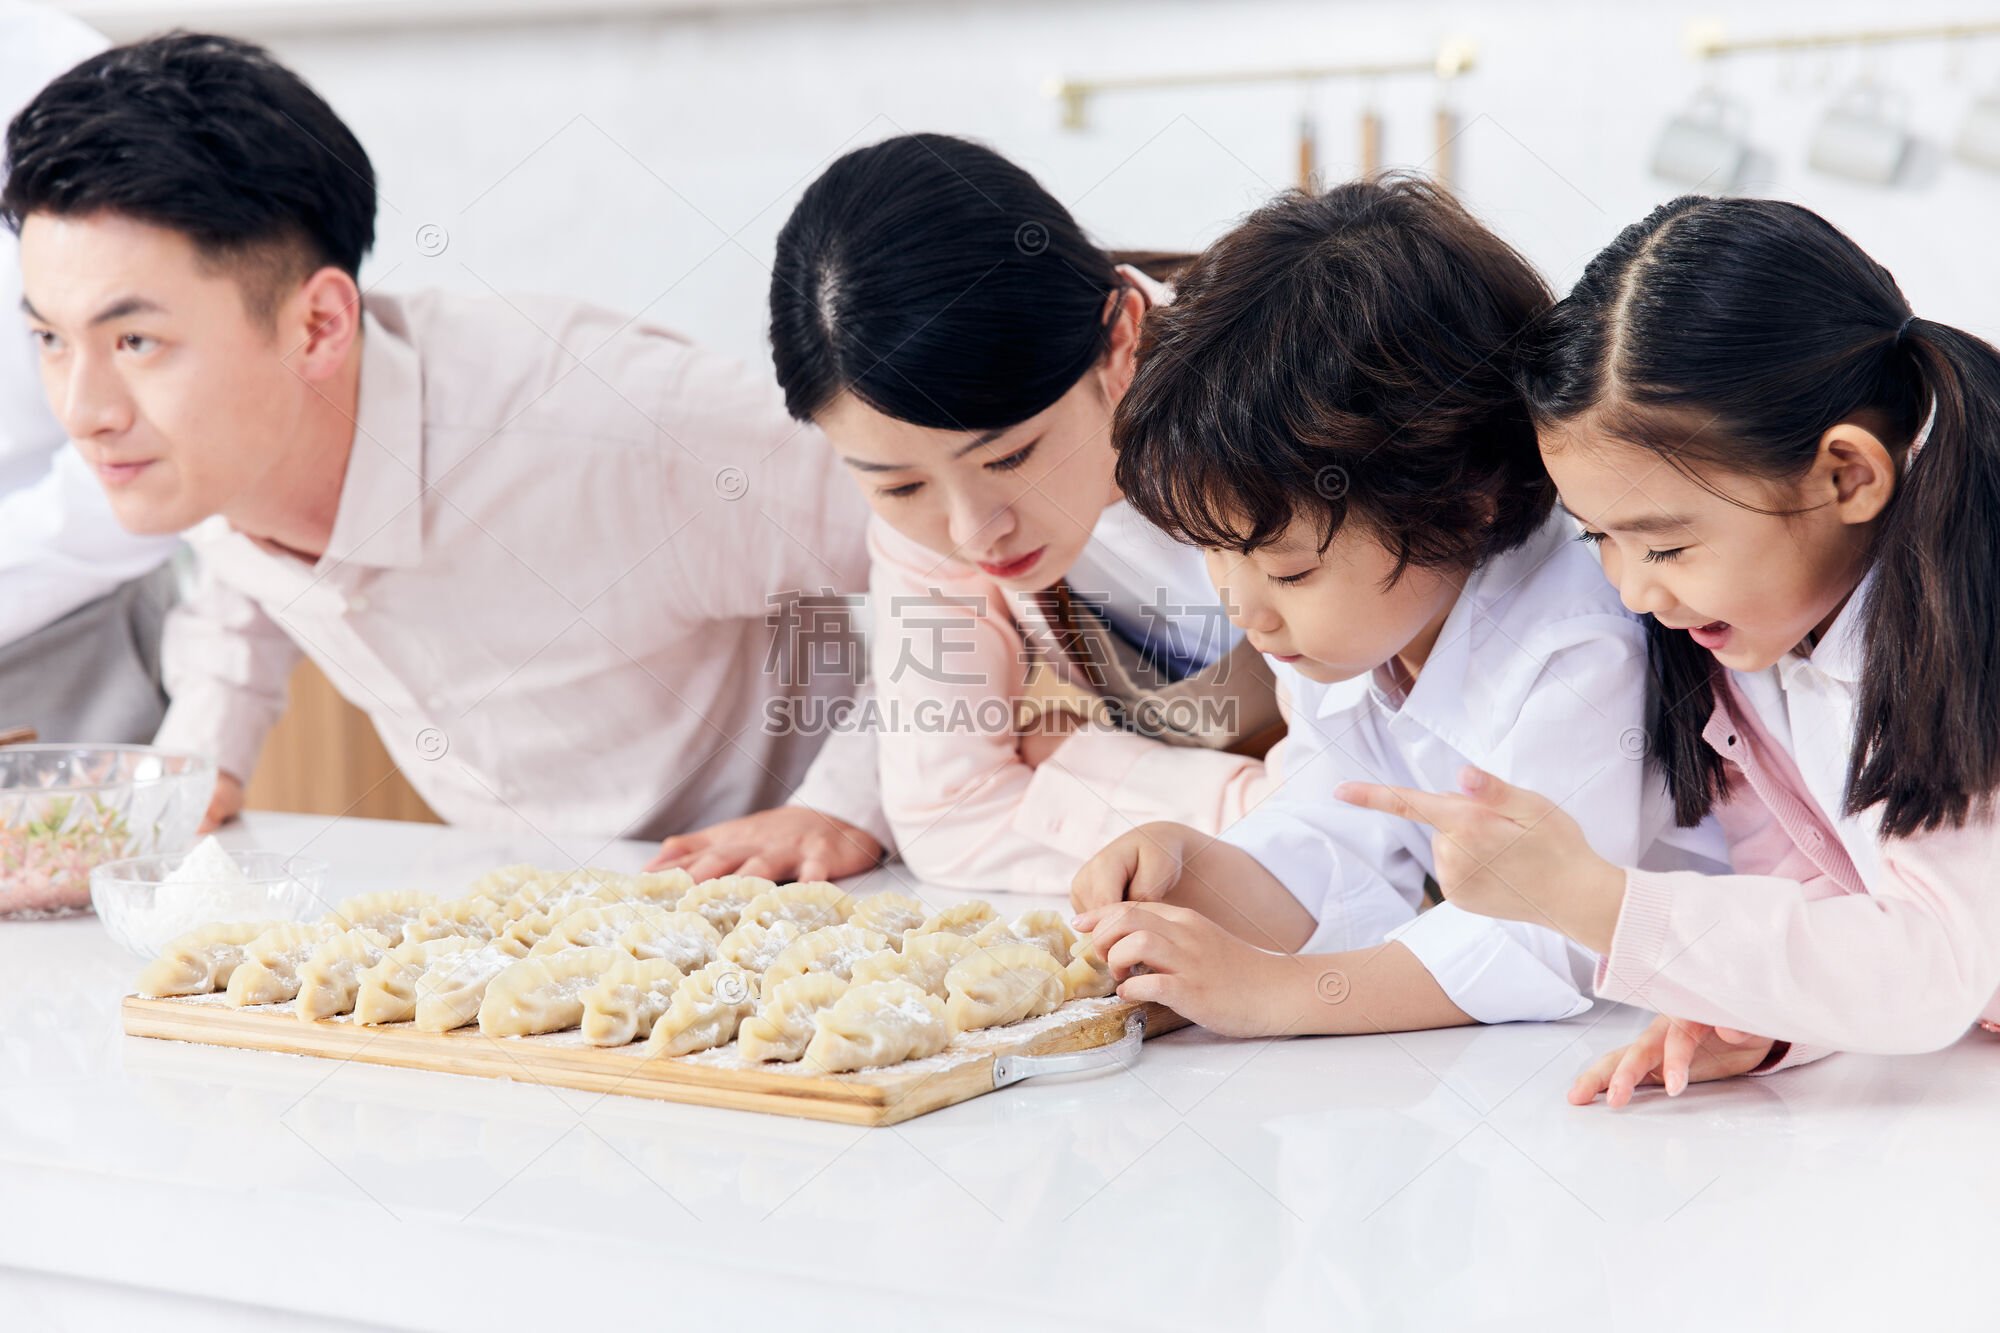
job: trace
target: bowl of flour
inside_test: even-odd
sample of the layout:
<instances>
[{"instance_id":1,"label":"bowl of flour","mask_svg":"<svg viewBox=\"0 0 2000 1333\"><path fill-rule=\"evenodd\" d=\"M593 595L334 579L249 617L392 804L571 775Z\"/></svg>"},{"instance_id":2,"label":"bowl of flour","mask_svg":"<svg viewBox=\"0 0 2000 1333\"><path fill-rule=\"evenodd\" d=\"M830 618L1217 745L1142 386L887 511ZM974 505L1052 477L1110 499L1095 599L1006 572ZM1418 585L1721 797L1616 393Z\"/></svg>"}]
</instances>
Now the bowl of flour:
<instances>
[{"instance_id":1,"label":"bowl of flour","mask_svg":"<svg viewBox=\"0 0 2000 1333\"><path fill-rule=\"evenodd\" d=\"M111 937L142 958L156 958L175 938L204 926L224 922L268 921L276 923L309 919L328 910L321 897L328 868L326 862L270 851L230 851L211 835L185 854L146 856L102 864L91 872L91 902Z\"/></svg>"}]
</instances>

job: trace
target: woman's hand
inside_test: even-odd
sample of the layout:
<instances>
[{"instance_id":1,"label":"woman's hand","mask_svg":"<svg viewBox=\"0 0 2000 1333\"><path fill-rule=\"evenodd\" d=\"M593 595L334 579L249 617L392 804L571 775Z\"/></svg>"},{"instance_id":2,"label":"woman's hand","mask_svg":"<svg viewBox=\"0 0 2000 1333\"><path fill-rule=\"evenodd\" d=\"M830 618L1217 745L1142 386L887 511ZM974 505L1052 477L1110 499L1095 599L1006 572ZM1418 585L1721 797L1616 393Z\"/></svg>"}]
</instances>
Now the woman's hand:
<instances>
[{"instance_id":1,"label":"woman's hand","mask_svg":"<svg viewBox=\"0 0 2000 1333\"><path fill-rule=\"evenodd\" d=\"M233 774L218 770L210 804L197 830L198 835L209 834L236 818L242 811L245 799L244 783Z\"/></svg>"},{"instance_id":2,"label":"woman's hand","mask_svg":"<svg viewBox=\"0 0 2000 1333\"><path fill-rule=\"evenodd\" d=\"M1773 1043L1771 1039L1661 1015L1631 1044L1607 1053L1580 1074L1567 1095L1573 1105L1589 1105L1602 1091L1610 1108L1628 1105L1636 1088L1643 1084L1664 1085L1669 1096L1678 1096L1690 1082L1712 1081L1748 1074L1766 1058Z\"/></svg>"},{"instance_id":3,"label":"woman's hand","mask_svg":"<svg viewBox=\"0 0 2000 1333\"><path fill-rule=\"evenodd\" d=\"M1212 839L1189 826L1163 821L1145 824L1119 837L1090 858L1074 876L1070 893L1072 908L1079 913L1104 908L1122 901L1162 901L1181 880L1188 854Z\"/></svg>"},{"instance_id":4,"label":"woman's hand","mask_svg":"<svg viewBox=\"0 0 2000 1333\"><path fill-rule=\"evenodd\" d=\"M1288 1008L1312 979L1293 957L1258 949L1197 912L1168 904L1127 902L1079 915L1071 923L1090 938L1118 981L1118 998L1133 1002L1155 1001L1213 1032L1234 1037L1272 1035L1289 1030L1291 1015Z\"/></svg>"},{"instance_id":5,"label":"woman's hand","mask_svg":"<svg viewBox=\"0 0 2000 1333\"><path fill-rule=\"evenodd\" d=\"M1594 853L1576 821L1545 796L1510 785L1470 765L1461 772L1461 794L1435 793L1384 784L1342 783L1334 795L1349 803L1433 826L1434 875L1446 899L1460 908L1489 916L1550 926L1600 954L1609 951L1624 893L1624 872Z\"/></svg>"},{"instance_id":6,"label":"woman's hand","mask_svg":"<svg viewBox=\"0 0 2000 1333\"><path fill-rule=\"evenodd\" d=\"M683 868L697 881L729 874L753 875L774 880L832 880L867 871L883 858L884 848L871 834L842 820L803 806L789 804L718 823L697 831L666 838L646 871Z\"/></svg>"}]
</instances>

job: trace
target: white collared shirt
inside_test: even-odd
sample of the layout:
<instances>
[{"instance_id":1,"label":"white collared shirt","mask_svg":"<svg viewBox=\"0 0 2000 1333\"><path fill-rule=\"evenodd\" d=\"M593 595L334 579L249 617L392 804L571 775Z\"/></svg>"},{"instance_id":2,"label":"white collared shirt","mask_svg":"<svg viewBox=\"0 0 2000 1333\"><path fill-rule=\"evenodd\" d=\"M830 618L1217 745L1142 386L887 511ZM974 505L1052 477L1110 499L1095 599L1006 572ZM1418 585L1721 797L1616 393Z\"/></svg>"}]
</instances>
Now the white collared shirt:
<instances>
[{"instance_id":1,"label":"white collared shirt","mask_svg":"<svg viewBox=\"0 0 2000 1333\"><path fill-rule=\"evenodd\" d=\"M269 549L215 517L189 534L203 565L198 591L169 617L162 654L172 703L158 743L213 755L224 770L248 778L300 652L311 657L342 695L368 712L389 753L435 812L452 822L496 831L641 836L686 830L795 798L888 838L878 803L873 735L823 732L821 704L852 697L863 659L835 614L786 615L775 599L794 592L858 596L866 584L865 505L821 436L787 418L771 380L642 321L560 299L492 299L428 293L366 296L357 426L330 541L317 562Z\"/></svg>"},{"instance_id":2,"label":"white collared shirt","mask_svg":"<svg viewBox=\"0 0 2000 1333\"><path fill-rule=\"evenodd\" d=\"M1331 792L1348 779L1454 792L1467 763L1550 798L1576 818L1595 851L1617 865L1718 869L1727 863L1714 825L1676 830L1663 781L1645 762L1646 653L1642 625L1626 612L1569 520L1555 514L1525 545L1494 558L1471 574L1414 686L1403 696L1384 671L1328 686L1274 663L1293 706L1284 768L1276 791L1221 836L1256 857L1314 914L1319 927L1299 952L1328 954L1398 939L1417 956L1457 1006L1479 1022L1562 1019L1586 1010L1595 957L1549 927L1485 918L1445 904L1421 911L1425 879L1434 865L1431 828L1342 803Z\"/></svg>"},{"instance_id":3,"label":"white collared shirt","mask_svg":"<svg viewBox=\"0 0 2000 1333\"><path fill-rule=\"evenodd\" d=\"M17 239L10 230L0 227L0 645L15 642L156 567L174 550L175 538L133 536L122 529L89 467L66 444L64 433L47 405L40 379L38 353L19 316L21 289ZM48 7L0 1L0 124L12 118L49 80L105 47L105 39L77 20Z\"/></svg>"}]
</instances>

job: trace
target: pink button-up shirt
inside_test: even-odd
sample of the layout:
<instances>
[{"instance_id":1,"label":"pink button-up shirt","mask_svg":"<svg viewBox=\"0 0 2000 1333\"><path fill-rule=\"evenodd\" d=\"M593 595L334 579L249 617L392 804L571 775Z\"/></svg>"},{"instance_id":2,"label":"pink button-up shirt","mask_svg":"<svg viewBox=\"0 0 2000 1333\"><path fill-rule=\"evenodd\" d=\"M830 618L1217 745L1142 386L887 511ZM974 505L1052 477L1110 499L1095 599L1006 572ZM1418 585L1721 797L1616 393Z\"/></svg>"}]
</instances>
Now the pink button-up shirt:
<instances>
[{"instance_id":1,"label":"pink button-up shirt","mask_svg":"<svg viewBox=\"0 0 2000 1333\"><path fill-rule=\"evenodd\" d=\"M863 666L838 613L785 600L790 594L858 596L865 582L865 506L818 432L790 421L768 376L698 349L671 331L569 301L423 296L367 296L356 434L327 550L314 562L269 549L214 518L189 535L202 563L199 591L170 616L162 655L172 705L157 742L204 753L247 780L300 653L312 658L344 696L368 712L389 752L425 800L449 822L523 833L659 836L795 798L887 837L876 800L873 737L842 733L821 750L826 702L851 697Z\"/></svg>"},{"instance_id":2,"label":"pink button-up shirt","mask_svg":"<svg viewBox=\"0 0 2000 1333\"><path fill-rule=\"evenodd\" d=\"M1884 842L1878 837L1879 809L1846 816L1837 809L1845 771L1803 773L1793 753L1854 734L1854 697L1860 675L1862 590L1858 590L1814 653L1787 659L1769 678L1730 679L1704 735L1730 767L1731 790L1717 814L1730 841L1733 876L1631 871L1611 950L1597 973L1599 994L1692 1020L1737 1028L1794 1043L1781 1064L1798 1064L1834 1049L1889 1053L1923 1052L1953 1043L1975 1020L2000 1018L2000 897L1991 880L2000 861L2000 822L1981 810L1964 826ZM1835 744L1826 763L1845 760L1845 745Z\"/></svg>"}]
</instances>

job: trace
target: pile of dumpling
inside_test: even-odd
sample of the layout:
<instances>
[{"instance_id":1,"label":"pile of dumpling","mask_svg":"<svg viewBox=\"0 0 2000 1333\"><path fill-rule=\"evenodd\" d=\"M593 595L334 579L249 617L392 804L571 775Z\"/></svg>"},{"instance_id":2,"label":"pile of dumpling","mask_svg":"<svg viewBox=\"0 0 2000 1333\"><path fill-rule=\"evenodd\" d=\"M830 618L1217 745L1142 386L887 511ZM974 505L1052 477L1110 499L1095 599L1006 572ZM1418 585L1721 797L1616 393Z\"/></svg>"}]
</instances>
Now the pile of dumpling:
<instances>
[{"instance_id":1,"label":"pile of dumpling","mask_svg":"<svg viewBox=\"0 0 2000 1333\"><path fill-rule=\"evenodd\" d=\"M441 901L417 891L370 893L347 900L322 922L218 924L183 935L140 975L139 993L157 997L222 992L228 1003L243 1006L292 1002L300 1019L313 1021L345 1014L361 1025L411 1022L424 1031L443 1032L474 1024L489 1036L523 1036L578 1028L593 1045L617 1046L644 1039L649 1055L683 1056L734 1042L749 1062L803 1062L818 1072L850 1072L935 1055L959 1033L1013 1023L1053 1011L1067 1000L1110 995L1114 979L1100 956L1053 910L1029 911L1009 923L977 900L930 913L917 899L895 892L856 898L829 882L777 883L748 875L694 882L683 870L634 875L596 869L561 872L512 865L483 877L464 896Z\"/></svg>"}]
</instances>

